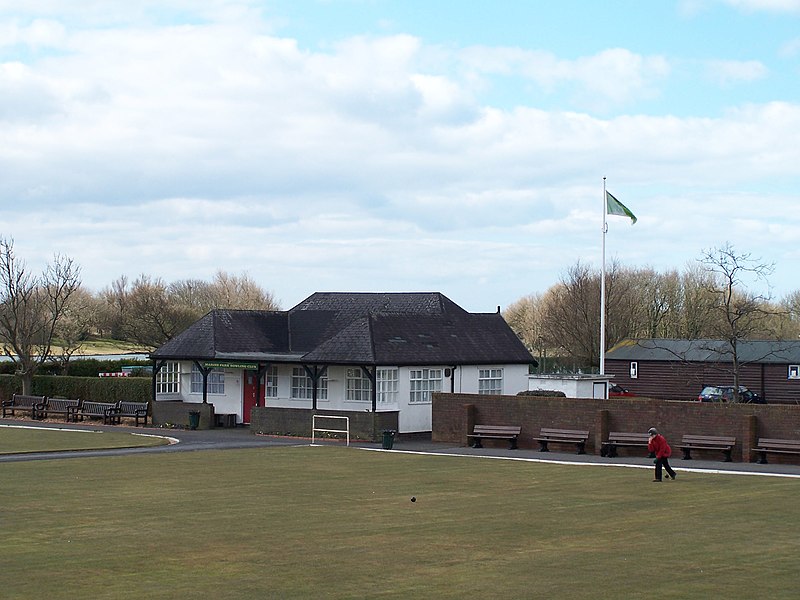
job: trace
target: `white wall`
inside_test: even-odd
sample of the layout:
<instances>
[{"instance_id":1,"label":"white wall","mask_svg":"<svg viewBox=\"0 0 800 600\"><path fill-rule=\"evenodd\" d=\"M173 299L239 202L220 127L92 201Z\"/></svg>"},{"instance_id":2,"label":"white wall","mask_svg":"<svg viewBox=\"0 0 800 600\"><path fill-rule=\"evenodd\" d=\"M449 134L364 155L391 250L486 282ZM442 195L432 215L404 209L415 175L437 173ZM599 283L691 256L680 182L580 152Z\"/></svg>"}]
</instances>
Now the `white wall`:
<instances>
[{"instance_id":1,"label":"white wall","mask_svg":"<svg viewBox=\"0 0 800 600\"><path fill-rule=\"evenodd\" d=\"M603 398L606 392L605 388L612 375L585 375L528 375L528 389L533 391L538 390L548 390L561 391L569 398Z\"/></svg>"},{"instance_id":2,"label":"white wall","mask_svg":"<svg viewBox=\"0 0 800 600\"><path fill-rule=\"evenodd\" d=\"M401 367L398 371L398 391L396 403L378 403L377 411L399 411L399 432L404 433L432 431L431 402L410 403L410 367ZM480 368L503 368L503 394L513 395L528 388L528 365L486 365L457 367L452 374L455 393L478 393L478 373ZM345 401L346 367L331 366L328 370L328 399L317 398L317 408L323 410L369 411L372 407L371 401ZM242 422L243 371L238 369L225 369L225 394L207 394L208 402L214 404L216 413L237 414L237 422ZM291 379L294 365L278 365L278 397L268 397L265 401L266 406L286 408L312 408L312 399L291 399ZM191 362L182 362L179 394L159 394L156 400L179 400L185 402L203 402L202 393L191 393ZM446 393L451 391L451 378L443 374L442 391ZM450 369L445 366L431 368Z\"/></svg>"}]
</instances>

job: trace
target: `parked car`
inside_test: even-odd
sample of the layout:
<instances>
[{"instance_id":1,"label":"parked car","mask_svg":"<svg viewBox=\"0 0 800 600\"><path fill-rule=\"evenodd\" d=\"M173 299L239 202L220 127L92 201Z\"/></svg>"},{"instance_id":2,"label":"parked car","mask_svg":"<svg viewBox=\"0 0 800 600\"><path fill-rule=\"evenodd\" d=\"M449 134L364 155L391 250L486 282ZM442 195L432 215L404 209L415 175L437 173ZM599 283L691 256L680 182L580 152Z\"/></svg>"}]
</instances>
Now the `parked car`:
<instances>
[{"instance_id":1,"label":"parked car","mask_svg":"<svg viewBox=\"0 0 800 600\"><path fill-rule=\"evenodd\" d=\"M610 381L609 386L609 391L608 393L609 397L632 397L636 396L636 394L623 387L616 384Z\"/></svg>"},{"instance_id":2,"label":"parked car","mask_svg":"<svg viewBox=\"0 0 800 600\"><path fill-rule=\"evenodd\" d=\"M734 386L705 386L698 396L698 402L734 402ZM757 393L750 390L744 386L739 386L739 402L744 403L752 403L761 404L765 403L762 397Z\"/></svg>"}]
</instances>

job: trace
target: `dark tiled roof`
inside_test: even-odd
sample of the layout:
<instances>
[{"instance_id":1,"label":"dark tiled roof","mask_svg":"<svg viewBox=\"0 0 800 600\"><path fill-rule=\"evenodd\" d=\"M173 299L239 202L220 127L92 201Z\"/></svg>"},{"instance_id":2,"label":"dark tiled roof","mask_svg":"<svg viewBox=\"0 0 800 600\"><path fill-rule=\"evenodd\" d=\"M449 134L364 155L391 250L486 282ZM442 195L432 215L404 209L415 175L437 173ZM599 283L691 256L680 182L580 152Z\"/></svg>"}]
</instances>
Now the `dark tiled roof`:
<instances>
[{"instance_id":1,"label":"dark tiled roof","mask_svg":"<svg viewBox=\"0 0 800 600\"><path fill-rule=\"evenodd\" d=\"M214 310L203 317L152 353L152 358L183 358L214 359L221 355L239 352L262 353L286 353L290 351L286 313L277 311L254 311Z\"/></svg>"},{"instance_id":2,"label":"dark tiled roof","mask_svg":"<svg viewBox=\"0 0 800 600\"><path fill-rule=\"evenodd\" d=\"M696 340L666 339L640 339L636 340L624 340L616 345L606 353L606 360L643 360L722 363L732 361L732 350L730 344L723 340L700 339ZM800 364L800 341L788 340L740 340L737 345L737 353L739 361L745 363L759 363Z\"/></svg>"},{"instance_id":3,"label":"dark tiled roof","mask_svg":"<svg viewBox=\"0 0 800 600\"><path fill-rule=\"evenodd\" d=\"M393 365L458 364L528 364L536 362L498 313L480 314L469 313L440 293L326 293L314 294L287 312L233 311L217 310L210 313L152 354L153 358L212 359L219 358L294 362L302 357L303 362L325 364L389 364Z\"/></svg>"}]
</instances>

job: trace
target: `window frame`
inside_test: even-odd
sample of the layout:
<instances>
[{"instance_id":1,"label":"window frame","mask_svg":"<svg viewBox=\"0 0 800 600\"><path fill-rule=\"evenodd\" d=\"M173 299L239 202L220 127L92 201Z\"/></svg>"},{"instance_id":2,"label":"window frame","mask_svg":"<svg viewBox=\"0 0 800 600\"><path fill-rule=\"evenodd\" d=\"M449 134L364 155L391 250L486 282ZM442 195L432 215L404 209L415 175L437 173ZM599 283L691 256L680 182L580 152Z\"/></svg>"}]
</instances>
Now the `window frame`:
<instances>
[{"instance_id":1,"label":"window frame","mask_svg":"<svg viewBox=\"0 0 800 600\"><path fill-rule=\"evenodd\" d=\"M223 369L212 368L208 373L207 384L207 394L218 396L225 395L225 373ZM203 394L202 384L203 385L202 373L196 364L193 364L191 373L190 394Z\"/></svg>"},{"instance_id":2,"label":"window frame","mask_svg":"<svg viewBox=\"0 0 800 600\"><path fill-rule=\"evenodd\" d=\"M478 394L487 395L503 395L503 389L504 369L501 367L478 368ZM490 384L487 387L482 385L486 383Z\"/></svg>"},{"instance_id":3,"label":"window frame","mask_svg":"<svg viewBox=\"0 0 800 600\"><path fill-rule=\"evenodd\" d=\"M409 369L409 404L424 404L431 403L433 393L442 392L443 372L443 368L435 368L426 367L415 369ZM421 375L415 378L415 374Z\"/></svg>"},{"instance_id":4,"label":"window frame","mask_svg":"<svg viewBox=\"0 0 800 600\"><path fill-rule=\"evenodd\" d=\"M376 399L377 403L384 405L397 404L399 396L399 367L380 367L376 369L376 389L377 387Z\"/></svg>"},{"instance_id":5,"label":"window frame","mask_svg":"<svg viewBox=\"0 0 800 600\"><path fill-rule=\"evenodd\" d=\"M362 403L371 402L372 383L361 367L345 367L345 402L357 402Z\"/></svg>"},{"instance_id":6,"label":"window frame","mask_svg":"<svg viewBox=\"0 0 800 600\"><path fill-rule=\"evenodd\" d=\"M293 367L290 391L290 399L295 400L313 400L313 382L311 378L302 366L298 367ZM328 401L328 380L327 373L318 379L317 397L317 401ZM295 395L298 390L303 390L303 396Z\"/></svg>"},{"instance_id":7,"label":"window frame","mask_svg":"<svg viewBox=\"0 0 800 600\"><path fill-rule=\"evenodd\" d=\"M275 365L271 365L266 369L264 374L265 390L265 398L278 398L278 367Z\"/></svg>"},{"instance_id":8,"label":"window frame","mask_svg":"<svg viewBox=\"0 0 800 600\"><path fill-rule=\"evenodd\" d=\"M159 370L156 376L156 395L180 394L181 384L181 363L178 361L167 361Z\"/></svg>"}]
</instances>

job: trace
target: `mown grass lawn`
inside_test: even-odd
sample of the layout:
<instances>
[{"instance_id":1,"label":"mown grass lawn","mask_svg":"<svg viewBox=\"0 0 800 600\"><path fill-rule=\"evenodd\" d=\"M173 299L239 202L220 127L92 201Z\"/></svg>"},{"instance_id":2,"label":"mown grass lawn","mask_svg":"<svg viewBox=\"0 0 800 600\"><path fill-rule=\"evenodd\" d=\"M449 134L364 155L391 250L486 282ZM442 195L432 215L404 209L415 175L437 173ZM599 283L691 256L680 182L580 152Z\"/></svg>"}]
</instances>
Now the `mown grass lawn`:
<instances>
[{"instance_id":1,"label":"mown grass lawn","mask_svg":"<svg viewBox=\"0 0 800 600\"><path fill-rule=\"evenodd\" d=\"M61 428L27 427L22 426L0 426L0 455L9 454L99 449L112 449L163 445L168 443L164 438L136 435L126 432L118 432L106 430L84 430L70 429L68 425Z\"/></svg>"},{"instance_id":2,"label":"mown grass lawn","mask_svg":"<svg viewBox=\"0 0 800 600\"><path fill-rule=\"evenodd\" d=\"M384 453L337 447L284 447L0 464L0 542L3 552L0 582L3 598L378 598L796 598L797 557L800 550L800 480L680 472L678 481L653 484L650 470L567 466L470 458Z\"/></svg>"}]
</instances>

